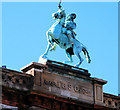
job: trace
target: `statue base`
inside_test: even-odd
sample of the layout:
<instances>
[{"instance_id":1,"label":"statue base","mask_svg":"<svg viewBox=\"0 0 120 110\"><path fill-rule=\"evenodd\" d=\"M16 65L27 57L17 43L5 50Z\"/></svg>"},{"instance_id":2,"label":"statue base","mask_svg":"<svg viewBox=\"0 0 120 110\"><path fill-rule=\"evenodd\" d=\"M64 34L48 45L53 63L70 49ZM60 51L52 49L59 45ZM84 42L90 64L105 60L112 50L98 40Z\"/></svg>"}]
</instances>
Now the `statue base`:
<instances>
[{"instance_id":1,"label":"statue base","mask_svg":"<svg viewBox=\"0 0 120 110\"><path fill-rule=\"evenodd\" d=\"M48 59L47 58L43 58L43 56L40 56L38 63L45 64L46 64L46 63Z\"/></svg>"},{"instance_id":2,"label":"statue base","mask_svg":"<svg viewBox=\"0 0 120 110\"><path fill-rule=\"evenodd\" d=\"M79 68L55 61L47 60L44 64L33 62L30 64L22 68L21 71L25 72L34 76L34 83L33 90L41 93L51 97L58 98L56 97L63 98L73 100L84 103L91 104L96 104L103 105L103 85L107 83L107 82L101 79L95 78L90 77L90 73L87 72L89 71L81 68Z\"/></svg>"}]
</instances>

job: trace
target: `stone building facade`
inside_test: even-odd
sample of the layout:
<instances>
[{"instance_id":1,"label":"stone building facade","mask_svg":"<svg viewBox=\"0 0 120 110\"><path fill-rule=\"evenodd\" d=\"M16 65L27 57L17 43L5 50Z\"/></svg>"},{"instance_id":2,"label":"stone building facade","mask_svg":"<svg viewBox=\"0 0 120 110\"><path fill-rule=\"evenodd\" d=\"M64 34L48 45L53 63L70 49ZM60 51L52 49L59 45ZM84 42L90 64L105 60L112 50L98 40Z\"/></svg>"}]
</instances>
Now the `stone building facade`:
<instances>
[{"instance_id":1,"label":"stone building facade","mask_svg":"<svg viewBox=\"0 0 120 110\"><path fill-rule=\"evenodd\" d=\"M0 98L1 104L1 110L120 110L120 97L111 94L105 93L103 93L103 85L107 83L107 81L101 79L90 77L91 74L88 71L81 68L74 67L59 62L51 61L47 61L47 63L46 64L42 64L34 62L33 62L26 66L21 69L22 72L20 72L4 68L0 68L0 73L2 77L1 79L0 85L2 88L2 98Z\"/></svg>"}]
</instances>

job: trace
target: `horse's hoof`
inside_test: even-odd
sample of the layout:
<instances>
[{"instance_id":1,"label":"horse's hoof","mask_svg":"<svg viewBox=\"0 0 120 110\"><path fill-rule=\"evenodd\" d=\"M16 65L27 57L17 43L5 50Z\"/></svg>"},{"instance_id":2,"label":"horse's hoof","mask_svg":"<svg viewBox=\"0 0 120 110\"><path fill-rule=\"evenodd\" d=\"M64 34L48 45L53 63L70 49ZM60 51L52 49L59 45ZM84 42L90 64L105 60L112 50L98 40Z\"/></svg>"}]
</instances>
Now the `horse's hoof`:
<instances>
[{"instance_id":1,"label":"horse's hoof","mask_svg":"<svg viewBox=\"0 0 120 110\"><path fill-rule=\"evenodd\" d=\"M46 58L49 58L45 55L41 55L40 58L48 59Z\"/></svg>"},{"instance_id":2,"label":"horse's hoof","mask_svg":"<svg viewBox=\"0 0 120 110\"><path fill-rule=\"evenodd\" d=\"M79 64L77 65L75 65L75 67L79 67L81 65Z\"/></svg>"},{"instance_id":3,"label":"horse's hoof","mask_svg":"<svg viewBox=\"0 0 120 110\"><path fill-rule=\"evenodd\" d=\"M72 61L64 61L63 63L67 64L72 63Z\"/></svg>"},{"instance_id":4,"label":"horse's hoof","mask_svg":"<svg viewBox=\"0 0 120 110\"><path fill-rule=\"evenodd\" d=\"M67 64L68 64L68 61L65 61L62 63Z\"/></svg>"},{"instance_id":5,"label":"horse's hoof","mask_svg":"<svg viewBox=\"0 0 120 110\"><path fill-rule=\"evenodd\" d=\"M40 57L38 63L45 64L46 64L47 60L48 60L47 56L43 55L41 56Z\"/></svg>"}]
</instances>

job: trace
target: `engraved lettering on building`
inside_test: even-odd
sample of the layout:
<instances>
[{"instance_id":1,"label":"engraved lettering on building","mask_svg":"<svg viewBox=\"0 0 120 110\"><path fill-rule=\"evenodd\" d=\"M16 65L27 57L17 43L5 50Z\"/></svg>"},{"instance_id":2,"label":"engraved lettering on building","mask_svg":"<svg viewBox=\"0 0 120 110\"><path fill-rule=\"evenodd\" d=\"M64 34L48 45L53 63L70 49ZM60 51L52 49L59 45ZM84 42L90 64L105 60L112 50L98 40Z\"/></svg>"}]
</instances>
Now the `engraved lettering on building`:
<instances>
[{"instance_id":1,"label":"engraved lettering on building","mask_svg":"<svg viewBox=\"0 0 120 110\"><path fill-rule=\"evenodd\" d=\"M63 81L57 81L45 79L43 79L43 86L53 87L64 90L75 92L79 94L83 94L89 96L91 96L91 90L88 88L83 87L80 85L78 85L67 83Z\"/></svg>"}]
</instances>

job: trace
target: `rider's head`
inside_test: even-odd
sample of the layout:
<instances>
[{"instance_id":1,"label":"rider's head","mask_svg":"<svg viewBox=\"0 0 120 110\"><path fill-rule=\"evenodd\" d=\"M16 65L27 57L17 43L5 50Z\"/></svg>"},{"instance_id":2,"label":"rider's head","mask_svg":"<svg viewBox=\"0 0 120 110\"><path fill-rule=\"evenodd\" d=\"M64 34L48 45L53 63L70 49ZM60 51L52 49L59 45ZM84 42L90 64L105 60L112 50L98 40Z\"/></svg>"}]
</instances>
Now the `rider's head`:
<instances>
[{"instance_id":1,"label":"rider's head","mask_svg":"<svg viewBox=\"0 0 120 110\"><path fill-rule=\"evenodd\" d=\"M72 13L67 16L67 20L72 20L72 21L76 18L76 14L74 13Z\"/></svg>"}]
</instances>

